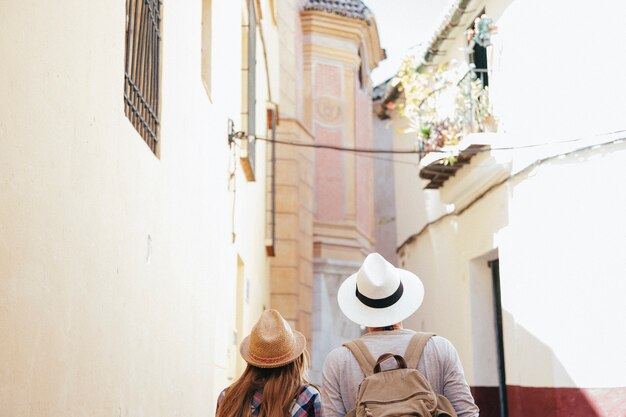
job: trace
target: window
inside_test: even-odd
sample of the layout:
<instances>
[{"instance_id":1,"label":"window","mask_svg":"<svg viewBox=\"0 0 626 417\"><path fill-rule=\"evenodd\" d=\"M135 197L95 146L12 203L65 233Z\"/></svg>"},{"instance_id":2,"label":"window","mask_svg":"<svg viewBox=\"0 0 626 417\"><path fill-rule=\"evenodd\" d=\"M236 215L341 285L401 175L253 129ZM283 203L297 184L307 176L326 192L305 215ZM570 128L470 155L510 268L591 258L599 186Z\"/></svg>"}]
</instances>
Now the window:
<instances>
[{"instance_id":1,"label":"window","mask_svg":"<svg viewBox=\"0 0 626 417\"><path fill-rule=\"evenodd\" d=\"M359 63L358 72L358 76L359 88L364 91L367 86L366 84L369 76L366 71L366 69L365 65L363 61L363 56L362 47L359 47L358 53Z\"/></svg>"},{"instance_id":2,"label":"window","mask_svg":"<svg viewBox=\"0 0 626 417\"><path fill-rule=\"evenodd\" d=\"M202 22L201 55L201 70L202 80L208 96L211 98L211 80L212 50L212 0L203 0L202 5Z\"/></svg>"},{"instance_id":3,"label":"window","mask_svg":"<svg viewBox=\"0 0 626 417\"><path fill-rule=\"evenodd\" d=\"M160 42L161 0L126 0L126 31L124 93L125 114L153 152L157 155L159 133L160 63Z\"/></svg>"},{"instance_id":4,"label":"window","mask_svg":"<svg viewBox=\"0 0 626 417\"><path fill-rule=\"evenodd\" d=\"M489 86L488 71L487 51L486 47L482 46L475 42L473 48L473 63L475 66L474 70L477 78L481 80L484 87Z\"/></svg>"},{"instance_id":5,"label":"window","mask_svg":"<svg viewBox=\"0 0 626 417\"><path fill-rule=\"evenodd\" d=\"M472 32L470 57L470 61L469 63L474 65L473 71L475 75L482 83L483 87L487 87L489 85L488 72L487 44L483 44L477 38L481 33L478 28L478 23L482 18L486 16L484 8L479 15L473 20L471 25L467 29Z\"/></svg>"}]
</instances>

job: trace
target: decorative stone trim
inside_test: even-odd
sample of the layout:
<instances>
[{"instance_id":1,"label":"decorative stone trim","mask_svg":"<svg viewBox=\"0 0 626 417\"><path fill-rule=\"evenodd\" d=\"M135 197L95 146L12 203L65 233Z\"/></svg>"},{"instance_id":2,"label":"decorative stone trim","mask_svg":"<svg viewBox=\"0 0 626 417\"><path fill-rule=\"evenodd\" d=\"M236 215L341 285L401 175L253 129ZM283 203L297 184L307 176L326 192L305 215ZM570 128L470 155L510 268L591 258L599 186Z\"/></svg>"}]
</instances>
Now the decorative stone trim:
<instances>
[{"instance_id":1,"label":"decorative stone trim","mask_svg":"<svg viewBox=\"0 0 626 417\"><path fill-rule=\"evenodd\" d=\"M367 21L371 18L372 13L370 11L361 0L308 0L304 5L303 10L312 10L321 11L351 18Z\"/></svg>"}]
</instances>

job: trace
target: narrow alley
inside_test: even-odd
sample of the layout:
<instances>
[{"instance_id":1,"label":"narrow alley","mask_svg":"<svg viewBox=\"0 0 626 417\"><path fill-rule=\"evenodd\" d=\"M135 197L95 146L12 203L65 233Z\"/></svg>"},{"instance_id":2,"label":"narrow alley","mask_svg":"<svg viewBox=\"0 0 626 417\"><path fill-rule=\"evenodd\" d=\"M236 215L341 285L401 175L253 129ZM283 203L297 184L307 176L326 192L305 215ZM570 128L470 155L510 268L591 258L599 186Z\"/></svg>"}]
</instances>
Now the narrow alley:
<instances>
[{"instance_id":1,"label":"narrow alley","mask_svg":"<svg viewBox=\"0 0 626 417\"><path fill-rule=\"evenodd\" d=\"M624 115L626 7L623 3L520 0L128 0L111 2L0 0L0 417L214 417L222 389L233 385L255 360L250 340L266 319L309 352L308 381L321 391L321 414L328 403L325 363L335 349L380 327L347 315L341 296L349 280L383 270L416 278L423 290L395 283L383 309L409 297L417 309L380 326L384 331L431 332L451 343L472 406L458 416L480 417L626 417L626 302L626 187L626 119ZM355 283L349 295L372 304ZM368 266L374 252L389 262Z\"/></svg>"}]
</instances>

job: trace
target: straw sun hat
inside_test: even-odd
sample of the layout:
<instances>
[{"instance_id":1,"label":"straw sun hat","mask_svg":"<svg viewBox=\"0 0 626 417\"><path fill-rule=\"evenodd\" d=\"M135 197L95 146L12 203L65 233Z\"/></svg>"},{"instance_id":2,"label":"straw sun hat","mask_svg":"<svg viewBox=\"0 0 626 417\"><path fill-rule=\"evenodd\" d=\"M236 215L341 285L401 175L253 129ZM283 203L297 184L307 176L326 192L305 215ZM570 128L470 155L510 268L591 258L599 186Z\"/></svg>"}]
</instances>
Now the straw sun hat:
<instances>
[{"instance_id":1,"label":"straw sun hat","mask_svg":"<svg viewBox=\"0 0 626 417\"><path fill-rule=\"evenodd\" d=\"M337 297L339 306L343 313L352 321L363 326L372 327L382 327L392 325L400 322L407 318L417 310L423 301L424 293L424 287L418 276L406 270L395 267L387 261L378 253L372 253L366 257L360 269L344 281L339 288Z\"/></svg>"},{"instance_id":2,"label":"straw sun hat","mask_svg":"<svg viewBox=\"0 0 626 417\"><path fill-rule=\"evenodd\" d=\"M285 321L278 311L270 309L263 312L259 320L252 329L251 334L243 339L240 348L240 352L244 360L251 365L262 368L276 368L290 363L297 359L302 353L306 346L306 338L300 333L292 330L288 323Z\"/></svg>"}]
</instances>

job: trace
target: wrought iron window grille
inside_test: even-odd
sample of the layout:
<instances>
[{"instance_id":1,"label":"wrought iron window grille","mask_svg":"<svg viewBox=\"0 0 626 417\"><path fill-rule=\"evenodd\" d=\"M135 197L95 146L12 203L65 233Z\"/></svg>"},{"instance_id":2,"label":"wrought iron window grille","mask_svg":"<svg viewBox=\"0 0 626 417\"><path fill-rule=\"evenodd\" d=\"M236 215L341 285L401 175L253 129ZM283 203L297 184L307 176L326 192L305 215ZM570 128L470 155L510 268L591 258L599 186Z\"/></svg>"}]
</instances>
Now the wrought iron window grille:
<instances>
[{"instance_id":1,"label":"wrought iron window grille","mask_svg":"<svg viewBox=\"0 0 626 417\"><path fill-rule=\"evenodd\" d=\"M153 152L157 154L159 138L160 70L160 44L161 38L160 29L162 0L126 0L126 34L125 57L124 92L125 114Z\"/></svg>"}]
</instances>

